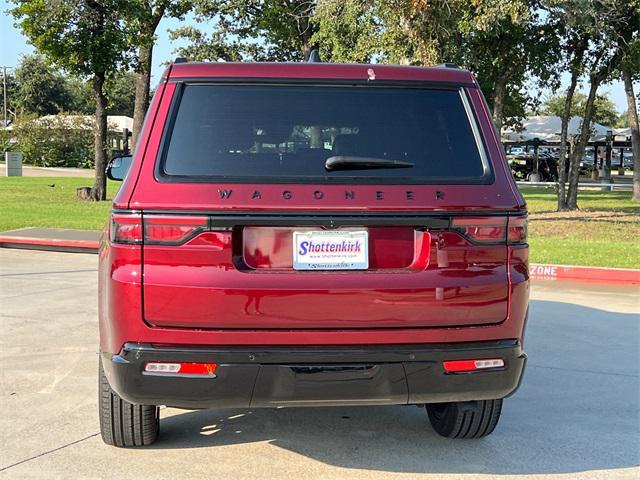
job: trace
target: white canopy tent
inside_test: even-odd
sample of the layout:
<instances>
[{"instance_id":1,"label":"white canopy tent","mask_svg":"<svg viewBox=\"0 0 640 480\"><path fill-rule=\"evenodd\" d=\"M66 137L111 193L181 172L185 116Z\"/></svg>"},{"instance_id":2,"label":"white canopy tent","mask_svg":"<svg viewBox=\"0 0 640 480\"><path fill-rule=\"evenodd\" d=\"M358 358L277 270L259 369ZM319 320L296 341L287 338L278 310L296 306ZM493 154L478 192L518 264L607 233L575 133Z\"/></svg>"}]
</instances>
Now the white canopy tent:
<instances>
[{"instance_id":1,"label":"white canopy tent","mask_svg":"<svg viewBox=\"0 0 640 480\"><path fill-rule=\"evenodd\" d=\"M45 125L65 126L69 128L80 128L93 129L95 121L95 115L47 115L35 120L38 123ZM121 115L109 115L107 118L107 125L110 132L122 132L125 128L131 131L133 127L133 118Z\"/></svg>"},{"instance_id":2,"label":"white canopy tent","mask_svg":"<svg viewBox=\"0 0 640 480\"><path fill-rule=\"evenodd\" d=\"M632 128L629 127L625 128L614 128L613 130L616 141L617 140L623 141L631 137L631 129Z\"/></svg>"},{"instance_id":3,"label":"white canopy tent","mask_svg":"<svg viewBox=\"0 0 640 480\"><path fill-rule=\"evenodd\" d=\"M530 116L522 122L523 129L519 132L512 129L506 129L502 134L502 142L525 142L534 140L536 138L546 142L560 142L561 118L557 116ZM612 129L592 121L591 128L592 135L589 141L603 141L606 139L607 131ZM568 127L568 136L574 136L579 134L582 126L582 117L575 116L570 119Z\"/></svg>"}]
</instances>

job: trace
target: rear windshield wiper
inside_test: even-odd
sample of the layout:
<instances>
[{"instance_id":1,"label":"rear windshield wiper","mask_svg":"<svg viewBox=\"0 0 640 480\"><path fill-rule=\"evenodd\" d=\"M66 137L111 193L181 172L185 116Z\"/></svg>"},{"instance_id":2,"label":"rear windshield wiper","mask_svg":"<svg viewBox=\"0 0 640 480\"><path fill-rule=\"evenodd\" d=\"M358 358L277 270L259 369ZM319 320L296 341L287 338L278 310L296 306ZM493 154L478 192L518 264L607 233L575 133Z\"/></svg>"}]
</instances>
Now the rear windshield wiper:
<instances>
[{"instance_id":1,"label":"rear windshield wiper","mask_svg":"<svg viewBox=\"0 0 640 480\"><path fill-rule=\"evenodd\" d=\"M334 170L354 170L367 169L390 168L410 168L414 166L414 163L381 158L353 156L332 156L327 158L325 164L325 169L329 171Z\"/></svg>"}]
</instances>

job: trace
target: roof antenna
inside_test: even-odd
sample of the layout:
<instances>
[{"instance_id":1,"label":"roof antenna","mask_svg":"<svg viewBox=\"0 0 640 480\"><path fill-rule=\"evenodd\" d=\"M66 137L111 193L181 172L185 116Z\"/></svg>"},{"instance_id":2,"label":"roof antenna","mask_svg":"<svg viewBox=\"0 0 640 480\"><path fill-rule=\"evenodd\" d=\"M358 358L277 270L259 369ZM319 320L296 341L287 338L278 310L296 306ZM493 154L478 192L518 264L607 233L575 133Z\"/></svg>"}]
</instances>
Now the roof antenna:
<instances>
[{"instance_id":1,"label":"roof antenna","mask_svg":"<svg viewBox=\"0 0 640 480\"><path fill-rule=\"evenodd\" d=\"M311 50L308 61L310 63L322 63L322 61L320 57L319 50L315 48Z\"/></svg>"}]
</instances>

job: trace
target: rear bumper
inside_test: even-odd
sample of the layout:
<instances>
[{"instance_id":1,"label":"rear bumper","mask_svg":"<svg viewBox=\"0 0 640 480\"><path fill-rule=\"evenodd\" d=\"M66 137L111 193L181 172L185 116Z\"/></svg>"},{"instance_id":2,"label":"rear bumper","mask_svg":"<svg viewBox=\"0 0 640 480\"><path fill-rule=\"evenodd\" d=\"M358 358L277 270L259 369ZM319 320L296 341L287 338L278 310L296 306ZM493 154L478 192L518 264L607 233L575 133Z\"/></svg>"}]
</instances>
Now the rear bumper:
<instances>
[{"instance_id":1,"label":"rear bumper","mask_svg":"<svg viewBox=\"0 0 640 480\"><path fill-rule=\"evenodd\" d=\"M111 387L123 398L134 404L164 405L192 409L209 408L343 405L415 404L505 398L518 388L527 357L517 340L447 344L347 347L239 347L233 348L159 347L148 344L127 343L118 355L103 353L103 365ZM158 362L205 362L218 364L215 378L189 378L173 376L152 376L143 374L145 363ZM446 374L441 363L446 360L483 359L481 358L503 358L505 368L466 373Z\"/></svg>"}]
</instances>

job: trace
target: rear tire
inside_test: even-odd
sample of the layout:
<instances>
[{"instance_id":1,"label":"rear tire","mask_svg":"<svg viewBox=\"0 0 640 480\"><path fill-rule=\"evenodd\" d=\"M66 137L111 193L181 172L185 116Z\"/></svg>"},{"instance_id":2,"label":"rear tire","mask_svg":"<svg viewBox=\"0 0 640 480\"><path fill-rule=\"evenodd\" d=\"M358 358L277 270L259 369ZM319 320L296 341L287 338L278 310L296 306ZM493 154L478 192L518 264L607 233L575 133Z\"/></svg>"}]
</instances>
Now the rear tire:
<instances>
[{"instance_id":1,"label":"rear tire","mask_svg":"<svg viewBox=\"0 0 640 480\"><path fill-rule=\"evenodd\" d=\"M443 437L454 438L480 438L491 434L495 428L500 417L503 399L466 402L457 402L433 404L427 404L426 408L430 422L436 432Z\"/></svg>"},{"instance_id":2,"label":"rear tire","mask_svg":"<svg viewBox=\"0 0 640 480\"><path fill-rule=\"evenodd\" d=\"M149 445L157 440L159 429L159 410L157 406L145 405L134 405L124 400L111 389L103 369L101 358L99 364L99 406L100 428L102 439L106 444L118 447L136 447Z\"/></svg>"}]
</instances>

